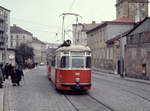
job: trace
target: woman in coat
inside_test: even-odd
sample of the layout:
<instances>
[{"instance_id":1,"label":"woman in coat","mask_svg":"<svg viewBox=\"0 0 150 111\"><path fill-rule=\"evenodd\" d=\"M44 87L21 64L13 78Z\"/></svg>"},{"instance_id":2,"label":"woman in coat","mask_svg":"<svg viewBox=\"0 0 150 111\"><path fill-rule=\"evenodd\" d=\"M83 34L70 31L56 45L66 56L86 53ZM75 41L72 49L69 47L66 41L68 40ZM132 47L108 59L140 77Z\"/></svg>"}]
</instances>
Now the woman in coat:
<instances>
[{"instance_id":1,"label":"woman in coat","mask_svg":"<svg viewBox=\"0 0 150 111\"><path fill-rule=\"evenodd\" d=\"M12 85L15 86L16 86L18 79L18 77L17 72L15 67L13 65L11 73L11 77Z\"/></svg>"},{"instance_id":2,"label":"woman in coat","mask_svg":"<svg viewBox=\"0 0 150 111\"><path fill-rule=\"evenodd\" d=\"M3 86L2 84L3 82L3 73L2 68L3 64L0 64L0 88L4 87Z\"/></svg>"}]
</instances>

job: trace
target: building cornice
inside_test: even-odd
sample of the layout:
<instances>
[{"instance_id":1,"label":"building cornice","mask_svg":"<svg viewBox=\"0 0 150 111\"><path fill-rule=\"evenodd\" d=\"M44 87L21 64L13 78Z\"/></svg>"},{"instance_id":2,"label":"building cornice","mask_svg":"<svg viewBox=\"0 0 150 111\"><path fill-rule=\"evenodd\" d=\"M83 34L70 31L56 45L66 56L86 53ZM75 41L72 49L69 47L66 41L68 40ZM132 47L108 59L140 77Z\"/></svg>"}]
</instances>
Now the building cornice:
<instances>
[{"instance_id":1,"label":"building cornice","mask_svg":"<svg viewBox=\"0 0 150 111\"><path fill-rule=\"evenodd\" d=\"M10 12L10 10L5 8L1 6L0 7L1 8L9 12Z\"/></svg>"}]
</instances>

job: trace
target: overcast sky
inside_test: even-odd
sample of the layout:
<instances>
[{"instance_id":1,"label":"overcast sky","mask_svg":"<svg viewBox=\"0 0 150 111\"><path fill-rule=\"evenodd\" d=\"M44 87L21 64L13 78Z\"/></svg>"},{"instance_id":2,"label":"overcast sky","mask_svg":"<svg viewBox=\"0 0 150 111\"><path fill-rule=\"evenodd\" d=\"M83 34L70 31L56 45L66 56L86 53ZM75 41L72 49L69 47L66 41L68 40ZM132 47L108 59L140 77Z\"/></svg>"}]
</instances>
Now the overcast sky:
<instances>
[{"instance_id":1,"label":"overcast sky","mask_svg":"<svg viewBox=\"0 0 150 111\"><path fill-rule=\"evenodd\" d=\"M43 41L48 42L59 42L56 40L61 40L61 30L62 18L58 16L60 15L68 12L72 13L76 13L83 17L81 18L83 19L79 19L79 22L84 23L91 23L92 21L101 22L101 21L114 20L116 17L116 10L115 6L116 0L0 0L0 5L10 10L11 10L10 19L11 25L15 24L31 32L34 36ZM67 16L65 19L65 24L66 30L71 29L72 31L72 24L75 23L75 17L73 16ZM56 33L58 33L58 36L56 36Z\"/></svg>"}]
</instances>

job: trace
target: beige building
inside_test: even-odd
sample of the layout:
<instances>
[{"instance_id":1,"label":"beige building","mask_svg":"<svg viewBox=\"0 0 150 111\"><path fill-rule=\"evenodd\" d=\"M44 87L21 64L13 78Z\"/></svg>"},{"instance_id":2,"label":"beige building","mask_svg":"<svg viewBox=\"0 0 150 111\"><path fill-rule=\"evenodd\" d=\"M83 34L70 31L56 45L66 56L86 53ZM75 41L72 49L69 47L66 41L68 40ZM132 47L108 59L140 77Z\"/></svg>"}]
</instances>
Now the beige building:
<instances>
[{"instance_id":1,"label":"beige building","mask_svg":"<svg viewBox=\"0 0 150 111\"><path fill-rule=\"evenodd\" d=\"M116 18L118 19L124 17L128 18L128 19L136 21L136 22L139 21L143 20L144 18L148 16L148 0L116 0Z\"/></svg>"},{"instance_id":2,"label":"beige building","mask_svg":"<svg viewBox=\"0 0 150 111\"><path fill-rule=\"evenodd\" d=\"M86 23L82 24L80 22L77 26L77 24L73 24L73 44L78 44L82 45L87 46L87 36L86 32L91 29L92 29L97 26L100 24L98 24L93 21L91 24L84 24Z\"/></svg>"},{"instance_id":3,"label":"beige building","mask_svg":"<svg viewBox=\"0 0 150 111\"><path fill-rule=\"evenodd\" d=\"M10 31L11 33L9 45L11 48L15 48L20 45L20 44L25 43L25 44L29 42L33 42L32 41L33 34L16 25L14 23L14 25L10 27Z\"/></svg>"},{"instance_id":4,"label":"beige building","mask_svg":"<svg viewBox=\"0 0 150 111\"><path fill-rule=\"evenodd\" d=\"M6 41L7 52L6 50L6 63L13 63L11 64L15 65L15 50L11 48L9 44L10 40L10 10L7 9L1 6L0 7L0 62L4 62L5 55L4 48L5 47L4 42L5 38L4 40L5 35L7 40Z\"/></svg>"},{"instance_id":5,"label":"beige building","mask_svg":"<svg viewBox=\"0 0 150 111\"><path fill-rule=\"evenodd\" d=\"M33 38L32 42L28 42L28 45L33 48L34 54L34 62L38 63L42 63L46 64L46 52L47 48L45 43L41 41L34 37Z\"/></svg>"},{"instance_id":6,"label":"beige building","mask_svg":"<svg viewBox=\"0 0 150 111\"><path fill-rule=\"evenodd\" d=\"M92 52L92 64L93 68L100 69L102 71L113 73L116 73L116 66L110 64L116 64L116 61L114 61L115 56L115 52L113 47L108 47L106 43L106 41L111 39L116 36L124 32L125 32L130 29L133 28L134 23L135 22L126 18L121 18L116 20L103 22L101 24L94 28L88 31L87 32L87 40L88 46L91 48Z\"/></svg>"}]
</instances>

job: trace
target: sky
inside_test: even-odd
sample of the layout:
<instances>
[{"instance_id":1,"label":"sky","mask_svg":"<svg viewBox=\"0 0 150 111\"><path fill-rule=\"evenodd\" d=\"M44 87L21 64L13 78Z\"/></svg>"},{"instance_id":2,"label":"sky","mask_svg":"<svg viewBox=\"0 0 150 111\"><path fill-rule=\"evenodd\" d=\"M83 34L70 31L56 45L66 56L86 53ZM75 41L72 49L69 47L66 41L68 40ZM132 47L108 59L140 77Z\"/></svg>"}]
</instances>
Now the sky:
<instances>
[{"instance_id":1,"label":"sky","mask_svg":"<svg viewBox=\"0 0 150 111\"><path fill-rule=\"evenodd\" d=\"M11 10L10 17L10 22L11 26L14 24L34 34L32 35L45 42L55 43L59 42L58 43L62 41L61 35L62 27L62 18L60 15L63 13L74 13L79 14L82 18L78 19L80 23L90 23L93 21L97 21L95 22L100 23L102 21L110 21L116 19L116 7L115 9L116 0L0 0L0 6L2 6L10 10ZM72 24L76 24L74 16L66 16L65 19L65 30L72 30ZM66 39L72 39L72 35L71 37L72 32L71 31L67 33L69 34L67 35L71 35L66 37Z\"/></svg>"}]
</instances>

